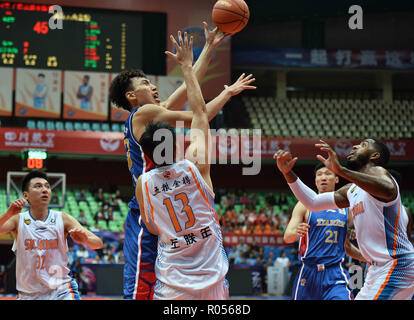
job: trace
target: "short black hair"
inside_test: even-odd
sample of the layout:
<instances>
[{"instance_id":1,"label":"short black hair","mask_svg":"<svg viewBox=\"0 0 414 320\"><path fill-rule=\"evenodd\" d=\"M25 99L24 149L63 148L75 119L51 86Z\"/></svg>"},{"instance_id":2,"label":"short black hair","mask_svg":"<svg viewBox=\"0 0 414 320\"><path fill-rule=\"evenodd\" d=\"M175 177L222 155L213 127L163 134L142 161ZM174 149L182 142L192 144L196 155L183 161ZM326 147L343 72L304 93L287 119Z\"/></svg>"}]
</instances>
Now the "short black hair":
<instances>
[{"instance_id":1,"label":"short black hair","mask_svg":"<svg viewBox=\"0 0 414 320\"><path fill-rule=\"evenodd\" d=\"M169 123L165 122L157 122L155 123L151 121L146 125L145 131L141 137L140 142L139 140L142 150L147 157L151 159L152 162L156 165L171 164L169 163L159 163L159 161L154 161L154 151L157 146L165 141L165 138L160 141L154 141L154 135L158 129L165 129L171 132L173 139L173 157L175 157L176 147L176 138L175 129ZM175 160L173 159L171 163ZM164 159L167 160L169 159Z\"/></svg>"},{"instance_id":2,"label":"short black hair","mask_svg":"<svg viewBox=\"0 0 414 320\"><path fill-rule=\"evenodd\" d=\"M314 175L316 176L317 171L322 168L325 168L326 167L324 163L320 162L314 167ZM334 175L336 175L335 172Z\"/></svg>"},{"instance_id":3,"label":"short black hair","mask_svg":"<svg viewBox=\"0 0 414 320\"><path fill-rule=\"evenodd\" d=\"M131 106L129 102L125 97L125 93L133 89L131 85L131 79L136 77L141 78L146 78L145 74L142 70L138 69L134 69L132 70L128 70L124 71L119 74L112 80L109 91L109 98L112 103L118 107L131 111Z\"/></svg>"},{"instance_id":4,"label":"short black hair","mask_svg":"<svg viewBox=\"0 0 414 320\"><path fill-rule=\"evenodd\" d=\"M22 184L22 192L28 191L29 184L32 179L37 178L42 178L48 181L48 179L47 175L43 172L35 170L33 170L24 177Z\"/></svg>"},{"instance_id":5,"label":"short black hair","mask_svg":"<svg viewBox=\"0 0 414 320\"><path fill-rule=\"evenodd\" d=\"M40 74L39 72L38 77L43 77L44 79L45 75L46 74L41 73Z\"/></svg>"},{"instance_id":6,"label":"short black hair","mask_svg":"<svg viewBox=\"0 0 414 320\"><path fill-rule=\"evenodd\" d=\"M373 144L376 151L380 153L380 157L374 161L375 164L383 167L387 165L389 161L390 157L390 152L388 148L384 143L377 139L372 139L374 142L374 144Z\"/></svg>"}]
</instances>

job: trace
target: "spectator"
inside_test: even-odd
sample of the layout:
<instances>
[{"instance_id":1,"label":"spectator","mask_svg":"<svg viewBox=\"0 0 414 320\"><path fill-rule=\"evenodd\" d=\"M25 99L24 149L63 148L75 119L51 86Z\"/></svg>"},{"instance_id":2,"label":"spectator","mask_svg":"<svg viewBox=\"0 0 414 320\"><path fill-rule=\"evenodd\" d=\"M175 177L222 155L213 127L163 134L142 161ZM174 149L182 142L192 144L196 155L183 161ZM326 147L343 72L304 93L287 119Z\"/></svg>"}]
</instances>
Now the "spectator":
<instances>
[{"instance_id":1,"label":"spectator","mask_svg":"<svg viewBox=\"0 0 414 320\"><path fill-rule=\"evenodd\" d=\"M76 261L77 257L77 255L75 251L73 246L71 245L69 245L68 248L68 265L71 266Z\"/></svg>"},{"instance_id":2,"label":"spectator","mask_svg":"<svg viewBox=\"0 0 414 320\"><path fill-rule=\"evenodd\" d=\"M121 264L125 263L124 256L124 255L123 251L119 251L121 252L116 252L114 255L115 259L115 263L117 263Z\"/></svg>"},{"instance_id":3,"label":"spectator","mask_svg":"<svg viewBox=\"0 0 414 320\"><path fill-rule=\"evenodd\" d=\"M242 209L244 210L241 210L237 218L237 224L240 226L244 225L246 220L246 215L247 209Z\"/></svg>"},{"instance_id":4,"label":"spectator","mask_svg":"<svg viewBox=\"0 0 414 320\"><path fill-rule=\"evenodd\" d=\"M113 208L111 207L109 207L107 212L106 219L107 223L109 223L109 221L115 221L115 215L113 211Z\"/></svg>"},{"instance_id":5,"label":"spectator","mask_svg":"<svg viewBox=\"0 0 414 320\"><path fill-rule=\"evenodd\" d=\"M285 192L281 192L279 199L278 204L280 207L287 205L288 205L287 197Z\"/></svg>"},{"instance_id":6,"label":"spectator","mask_svg":"<svg viewBox=\"0 0 414 320\"><path fill-rule=\"evenodd\" d=\"M99 227L97 221L93 227L91 227L90 231L95 233L98 232L102 231L103 230Z\"/></svg>"},{"instance_id":7,"label":"spectator","mask_svg":"<svg viewBox=\"0 0 414 320\"><path fill-rule=\"evenodd\" d=\"M104 195L102 187L101 189L100 187L95 195L95 198L96 202L100 202L103 203L104 201Z\"/></svg>"},{"instance_id":8,"label":"spectator","mask_svg":"<svg viewBox=\"0 0 414 320\"><path fill-rule=\"evenodd\" d=\"M250 201L248 197L246 192L245 191L242 197L241 196L240 203L243 205L248 205Z\"/></svg>"},{"instance_id":9,"label":"spectator","mask_svg":"<svg viewBox=\"0 0 414 320\"><path fill-rule=\"evenodd\" d=\"M119 199L117 198L115 198L113 204L113 206L112 207L114 212L120 212Z\"/></svg>"},{"instance_id":10,"label":"spectator","mask_svg":"<svg viewBox=\"0 0 414 320\"><path fill-rule=\"evenodd\" d=\"M101 204L98 208L98 210L95 214L94 219L97 224L98 222L99 221L103 221L101 220L106 221L107 219L107 215L105 211L104 212L103 207Z\"/></svg>"},{"instance_id":11,"label":"spectator","mask_svg":"<svg viewBox=\"0 0 414 320\"><path fill-rule=\"evenodd\" d=\"M253 265L256 263L255 252L256 251L250 251L248 254L248 258L246 259L246 263L252 266Z\"/></svg>"},{"instance_id":12,"label":"spectator","mask_svg":"<svg viewBox=\"0 0 414 320\"><path fill-rule=\"evenodd\" d=\"M281 264L283 266L288 267L290 266L290 262L288 257L286 256L286 252L284 251L282 251L280 256L275 260L274 265L279 264Z\"/></svg>"},{"instance_id":13,"label":"spectator","mask_svg":"<svg viewBox=\"0 0 414 320\"><path fill-rule=\"evenodd\" d=\"M111 206L111 204L109 198L105 198L107 199L104 199L103 204L103 211L105 212L109 211L108 210Z\"/></svg>"},{"instance_id":14,"label":"spectator","mask_svg":"<svg viewBox=\"0 0 414 320\"><path fill-rule=\"evenodd\" d=\"M237 251L238 254L234 261L235 264L239 264L243 263L244 260L244 263L246 263L245 252L239 251Z\"/></svg>"},{"instance_id":15,"label":"spectator","mask_svg":"<svg viewBox=\"0 0 414 320\"><path fill-rule=\"evenodd\" d=\"M84 245L80 245L77 251L76 252L76 256L81 259L81 262L84 262L89 256L89 252L82 246Z\"/></svg>"},{"instance_id":16,"label":"spectator","mask_svg":"<svg viewBox=\"0 0 414 320\"><path fill-rule=\"evenodd\" d=\"M76 195L76 199L78 202L83 201L87 201L87 197L85 189L81 189L79 193Z\"/></svg>"},{"instance_id":17,"label":"spectator","mask_svg":"<svg viewBox=\"0 0 414 320\"><path fill-rule=\"evenodd\" d=\"M83 226L87 228L89 228L89 223L87 217L85 215L83 210L80 210L79 213L79 217L77 219L79 223Z\"/></svg>"},{"instance_id":18,"label":"spectator","mask_svg":"<svg viewBox=\"0 0 414 320\"><path fill-rule=\"evenodd\" d=\"M236 246L236 250L239 252L243 253L243 254L248 251L249 247L245 242L245 240L242 236L240 239L240 243Z\"/></svg>"},{"instance_id":19,"label":"spectator","mask_svg":"<svg viewBox=\"0 0 414 320\"><path fill-rule=\"evenodd\" d=\"M113 199L119 201L117 202L122 202L123 200L121 194L121 192L118 188L115 193L115 199Z\"/></svg>"},{"instance_id":20,"label":"spectator","mask_svg":"<svg viewBox=\"0 0 414 320\"><path fill-rule=\"evenodd\" d=\"M272 206L272 208L275 204L276 205L275 197L273 192L270 192L265 199L268 205L268 206Z\"/></svg>"},{"instance_id":21,"label":"spectator","mask_svg":"<svg viewBox=\"0 0 414 320\"><path fill-rule=\"evenodd\" d=\"M96 264L101 264L103 261L103 259L97 254L94 258L93 262L91 263Z\"/></svg>"}]
</instances>

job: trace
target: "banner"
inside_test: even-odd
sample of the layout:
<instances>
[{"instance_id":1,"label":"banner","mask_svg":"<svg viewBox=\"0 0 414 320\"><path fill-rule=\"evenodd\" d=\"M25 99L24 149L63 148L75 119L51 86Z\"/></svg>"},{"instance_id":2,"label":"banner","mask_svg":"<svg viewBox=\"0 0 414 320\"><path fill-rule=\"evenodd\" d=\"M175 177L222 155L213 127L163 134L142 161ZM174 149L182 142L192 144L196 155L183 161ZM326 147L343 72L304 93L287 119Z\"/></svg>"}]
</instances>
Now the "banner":
<instances>
[{"instance_id":1,"label":"banner","mask_svg":"<svg viewBox=\"0 0 414 320\"><path fill-rule=\"evenodd\" d=\"M327 68L374 69L414 69L414 51L380 50L354 50L332 49L313 49L291 48L263 47L235 47L232 51L232 64L242 66L248 65L253 66L297 67Z\"/></svg>"},{"instance_id":2,"label":"banner","mask_svg":"<svg viewBox=\"0 0 414 320\"><path fill-rule=\"evenodd\" d=\"M105 73L93 72L87 71L83 72L71 71L64 71L64 103L63 110L65 119L101 120L108 120L108 112L107 108L108 102L109 78L109 74Z\"/></svg>"},{"instance_id":3,"label":"banner","mask_svg":"<svg viewBox=\"0 0 414 320\"><path fill-rule=\"evenodd\" d=\"M0 68L0 116L12 116L12 102L13 82L13 68Z\"/></svg>"},{"instance_id":4,"label":"banner","mask_svg":"<svg viewBox=\"0 0 414 320\"><path fill-rule=\"evenodd\" d=\"M15 116L24 117L60 118L61 110L61 71L56 70L30 69L16 68L16 91Z\"/></svg>"},{"instance_id":5,"label":"banner","mask_svg":"<svg viewBox=\"0 0 414 320\"><path fill-rule=\"evenodd\" d=\"M19 151L24 148L46 148L48 152L105 155L109 154L122 156L126 155L123 140L124 136L122 132L59 131L47 130L39 130L1 127L0 132L0 151ZM319 142L319 138L288 138L266 137L259 138L227 136L219 137L212 135L212 153L211 158L212 164L228 164L230 159L232 164L246 164L246 159L258 158L263 160L273 158L274 153L281 149L288 151L302 160L315 160L317 154L322 154L314 145ZM383 141L389 148L391 155L391 161L414 161L414 139L384 139ZM325 141L332 146L341 159L345 159L351 150L353 145L361 143L362 139L326 139ZM177 141L184 146L183 150L189 146L189 136L177 135ZM221 163L220 159L226 160Z\"/></svg>"},{"instance_id":6,"label":"banner","mask_svg":"<svg viewBox=\"0 0 414 320\"><path fill-rule=\"evenodd\" d=\"M240 239L244 237L244 243L249 244L255 243L259 246L286 246L283 239L283 235L244 235L229 233L223 233L223 246L232 246L240 244Z\"/></svg>"}]
</instances>

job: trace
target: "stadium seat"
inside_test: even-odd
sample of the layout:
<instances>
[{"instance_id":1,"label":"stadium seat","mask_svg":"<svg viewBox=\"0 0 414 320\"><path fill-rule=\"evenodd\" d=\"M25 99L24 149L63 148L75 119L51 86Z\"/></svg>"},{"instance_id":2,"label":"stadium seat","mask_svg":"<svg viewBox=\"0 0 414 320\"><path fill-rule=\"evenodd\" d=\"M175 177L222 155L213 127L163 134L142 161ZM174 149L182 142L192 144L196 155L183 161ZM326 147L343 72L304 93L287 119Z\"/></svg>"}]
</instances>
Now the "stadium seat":
<instances>
[{"instance_id":1,"label":"stadium seat","mask_svg":"<svg viewBox=\"0 0 414 320\"><path fill-rule=\"evenodd\" d=\"M42 130L46 129L46 125L44 120L38 120L36 123L36 125L37 129Z\"/></svg>"},{"instance_id":2,"label":"stadium seat","mask_svg":"<svg viewBox=\"0 0 414 320\"><path fill-rule=\"evenodd\" d=\"M61 121L56 121L55 124L55 129L60 131L65 129L64 126L63 122Z\"/></svg>"},{"instance_id":3,"label":"stadium seat","mask_svg":"<svg viewBox=\"0 0 414 320\"><path fill-rule=\"evenodd\" d=\"M93 122L92 125L92 131L101 131L101 126L99 122Z\"/></svg>"},{"instance_id":4,"label":"stadium seat","mask_svg":"<svg viewBox=\"0 0 414 320\"><path fill-rule=\"evenodd\" d=\"M81 131L83 130L82 123L78 121L75 121L74 124L74 129L77 131Z\"/></svg>"},{"instance_id":5,"label":"stadium seat","mask_svg":"<svg viewBox=\"0 0 414 320\"><path fill-rule=\"evenodd\" d=\"M74 124L70 121L66 121L64 127L65 125L65 130L71 131L74 130L73 125Z\"/></svg>"},{"instance_id":6,"label":"stadium seat","mask_svg":"<svg viewBox=\"0 0 414 320\"><path fill-rule=\"evenodd\" d=\"M48 120L46 123L46 129L49 130L55 130L55 122L51 120Z\"/></svg>"},{"instance_id":7,"label":"stadium seat","mask_svg":"<svg viewBox=\"0 0 414 320\"><path fill-rule=\"evenodd\" d=\"M111 131L110 128L109 124L105 122L103 122L101 127L102 131Z\"/></svg>"},{"instance_id":8,"label":"stadium seat","mask_svg":"<svg viewBox=\"0 0 414 320\"><path fill-rule=\"evenodd\" d=\"M36 122L33 120L28 120L26 125L28 129L36 129Z\"/></svg>"}]
</instances>

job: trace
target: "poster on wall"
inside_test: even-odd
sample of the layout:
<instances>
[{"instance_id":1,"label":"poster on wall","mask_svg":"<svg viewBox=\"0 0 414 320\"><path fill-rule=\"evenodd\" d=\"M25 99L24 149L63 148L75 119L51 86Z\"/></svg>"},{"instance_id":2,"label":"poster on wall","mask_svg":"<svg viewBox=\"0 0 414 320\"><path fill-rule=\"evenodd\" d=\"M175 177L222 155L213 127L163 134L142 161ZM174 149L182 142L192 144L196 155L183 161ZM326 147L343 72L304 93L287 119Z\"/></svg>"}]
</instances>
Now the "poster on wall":
<instances>
[{"instance_id":1,"label":"poster on wall","mask_svg":"<svg viewBox=\"0 0 414 320\"><path fill-rule=\"evenodd\" d=\"M16 73L16 91L15 116L26 117L59 118L61 113L61 77L62 72L58 70L28 69L22 68L17 68Z\"/></svg>"},{"instance_id":2,"label":"poster on wall","mask_svg":"<svg viewBox=\"0 0 414 320\"><path fill-rule=\"evenodd\" d=\"M0 116L12 116L12 103L13 83L13 68L0 68Z\"/></svg>"},{"instance_id":3,"label":"poster on wall","mask_svg":"<svg viewBox=\"0 0 414 320\"><path fill-rule=\"evenodd\" d=\"M105 73L93 72L65 71L64 76L64 99L63 110L65 119L98 120L107 120L108 116L108 101L109 79L109 74Z\"/></svg>"},{"instance_id":4,"label":"poster on wall","mask_svg":"<svg viewBox=\"0 0 414 320\"><path fill-rule=\"evenodd\" d=\"M120 122L124 123L128 117L130 112L122 108L120 108L116 106L110 102L111 116L111 121ZM152 75L146 75L150 82L156 86L157 86L156 79L156 77ZM112 73L111 76L111 82L118 74L116 73Z\"/></svg>"}]
</instances>

